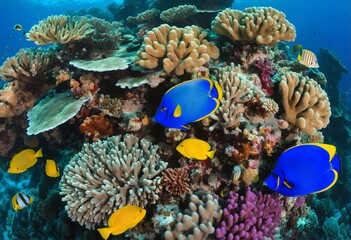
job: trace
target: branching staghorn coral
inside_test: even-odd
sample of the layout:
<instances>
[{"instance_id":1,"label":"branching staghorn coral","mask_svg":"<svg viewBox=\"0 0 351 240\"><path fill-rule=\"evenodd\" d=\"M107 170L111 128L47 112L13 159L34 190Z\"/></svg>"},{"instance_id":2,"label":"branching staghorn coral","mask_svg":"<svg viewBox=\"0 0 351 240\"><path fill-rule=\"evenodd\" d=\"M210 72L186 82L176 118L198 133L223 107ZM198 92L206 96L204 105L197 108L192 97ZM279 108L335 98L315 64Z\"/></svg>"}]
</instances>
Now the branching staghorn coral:
<instances>
[{"instance_id":1,"label":"branching staghorn coral","mask_svg":"<svg viewBox=\"0 0 351 240\"><path fill-rule=\"evenodd\" d=\"M197 71L197 69L207 62L212 58L216 60L219 56L219 51L213 42L208 42L205 38L208 34L197 26L190 26L183 28L172 27L166 24L164 24L150 31L149 31L144 39L144 43L138 53L138 57L136 60L136 64L149 69L157 68L161 59L163 62L163 67L166 72L170 73L174 71L176 75L183 75L184 72L193 73Z\"/></svg>"},{"instance_id":2,"label":"branching staghorn coral","mask_svg":"<svg viewBox=\"0 0 351 240\"><path fill-rule=\"evenodd\" d=\"M189 207L185 209L184 213L178 213L175 219L176 223L174 227L167 225L167 230L164 234L164 238L167 240L180 239L188 239L205 240L211 234L215 231L214 225L219 222L222 214L222 210L221 210L217 200L213 195L202 192L198 192L190 196L190 200Z\"/></svg>"},{"instance_id":3,"label":"branching staghorn coral","mask_svg":"<svg viewBox=\"0 0 351 240\"><path fill-rule=\"evenodd\" d=\"M217 127L222 127L225 132L227 128L234 128L239 126L241 118L245 110L243 103L245 103L258 94L260 94L257 88L247 79L245 75L241 73L240 65L236 68L232 62L230 66L222 67L217 74L217 79L219 83L223 90L223 97L220 106L214 114L209 117L217 121L217 123L210 127L210 131Z\"/></svg>"},{"instance_id":4,"label":"branching staghorn coral","mask_svg":"<svg viewBox=\"0 0 351 240\"><path fill-rule=\"evenodd\" d=\"M26 35L28 41L34 41L36 44L41 46L53 43L57 43L66 44L72 41L80 40L86 37L94 31L89 23L87 17L73 17L62 15L53 15L55 16L50 16L44 20L40 21L37 25L34 25Z\"/></svg>"},{"instance_id":5,"label":"branching staghorn coral","mask_svg":"<svg viewBox=\"0 0 351 240\"><path fill-rule=\"evenodd\" d=\"M100 140L91 144L86 143L80 152L73 157L65 169L60 183L61 193L64 202L67 202L66 209L70 218L74 221L78 221L83 226L93 229L101 223L107 224L108 219L111 214L118 209L126 205L133 205L144 207L148 204L155 203L159 198L158 193L161 180L161 176L157 176L166 168L167 163L159 159L157 152L158 147L154 145L146 139L140 139L133 135L128 134L123 137L119 135L111 137L103 141Z\"/></svg>"},{"instance_id":6,"label":"branching staghorn coral","mask_svg":"<svg viewBox=\"0 0 351 240\"><path fill-rule=\"evenodd\" d=\"M250 7L252 8L247 8L242 11L230 9L227 9L220 12L212 23L212 29L217 33L228 37L233 41L252 41L261 44L267 44L274 45L281 40L286 41L294 41L296 36L295 27L285 18L285 14L271 7Z\"/></svg>"},{"instance_id":7,"label":"branching staghorn coral","mask_svg":"<svg viewBox=\"0 0 351 240\"><path fill-rule=\"evenodd\" d=\"M280 87L284 111L281 118L290 123L288 129L299 129L304 132L311 135L315 134L317 130L324 128L328 125L331 114L330 103L326 93L316 81L308 77L303 77L293 72L287 72L286 74L281 76L282 79L280 83Z\"/></svg>"},{"instance_id":8,"label":"branching staghorn coral","mask_svg":"<svg viewBox=\"0 0 351 240\"><path fill-rule=\"evenodd\" d=\"M177 168L173 169L169 168L162 172L162 184L166 190L168 192L173 195L176 195L181 196L189 192L190 191L189 180L190 182L189 175L189 174L187 170L183 168Z\"/></svg>"}]
</instances>

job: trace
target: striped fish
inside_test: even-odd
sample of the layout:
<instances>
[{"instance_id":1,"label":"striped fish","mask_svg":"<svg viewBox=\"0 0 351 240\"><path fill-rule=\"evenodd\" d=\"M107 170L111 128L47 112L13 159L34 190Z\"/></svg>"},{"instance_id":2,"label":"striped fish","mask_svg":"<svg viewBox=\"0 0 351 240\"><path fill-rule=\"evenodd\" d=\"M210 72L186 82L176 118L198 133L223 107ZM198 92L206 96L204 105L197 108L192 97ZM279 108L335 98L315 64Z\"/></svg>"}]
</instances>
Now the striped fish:
<instances>
[{"instance_id":1,"label":"striped fish","mask_svg":"<svg viewBox=\"0 0 351 240\"><path fill-rule=\"evenodd\" d=\"M20 210L28 206L32 203L34 199L32 197L25 193L20 192L16 194L15 194L12 199L12 204L13 208L15 211Z\"/></svg>"},{"instance_id":2,"label":"striped fish","mask_svg":"<svg viewBox=\"0 0 351 240\"><path fill-rule=\"evenodd\" d=\"M301 55L299 53L298 58L299 63L300 63L305 66L309 68L317 68L319 67L317 59L315 54L311 51L304 49L303 48Z\"/></svg>"}]
</instances>

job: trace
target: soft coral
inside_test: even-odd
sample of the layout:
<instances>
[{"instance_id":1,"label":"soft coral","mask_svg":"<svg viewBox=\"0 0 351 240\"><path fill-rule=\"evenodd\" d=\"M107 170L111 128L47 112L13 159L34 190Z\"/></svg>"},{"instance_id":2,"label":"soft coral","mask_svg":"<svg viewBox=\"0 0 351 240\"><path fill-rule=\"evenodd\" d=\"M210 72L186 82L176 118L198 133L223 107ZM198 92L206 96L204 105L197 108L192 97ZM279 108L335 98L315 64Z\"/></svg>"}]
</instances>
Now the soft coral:
<instances>
[{"instance_id":1,"label":"soft coral","mask_svg":"<svg viewBox=\"0 0 351 240\"><path fill-rule=\"evenodd\" d=\"M274 93L271 80L270 78L275 72L275 70L269 58L265 58L263 59L261 58L253 65L259 70L260 74L260 78L263 90L265 90L268 95L272 95Z\"/></svg>"}]
</instances>

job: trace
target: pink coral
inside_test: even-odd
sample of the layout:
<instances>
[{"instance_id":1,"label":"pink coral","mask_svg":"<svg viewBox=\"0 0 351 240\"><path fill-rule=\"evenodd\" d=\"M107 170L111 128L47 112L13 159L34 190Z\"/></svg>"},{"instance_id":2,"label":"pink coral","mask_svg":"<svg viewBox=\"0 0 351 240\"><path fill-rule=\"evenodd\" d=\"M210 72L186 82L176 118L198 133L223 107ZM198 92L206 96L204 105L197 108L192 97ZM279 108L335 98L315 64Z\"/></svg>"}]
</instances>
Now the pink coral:
<instances>
[{"instance_id":1,"label":"pink coral","mask_svg":"<svg viewBox=\"0 0 351 240\"><path fill-rule=\"evenodd\" d=\"M268 95L272 95L274 93L271 80L270 78L275 72L275 70L269 58L263 58L265 59L260 58L254 65L259 71L262 87Z\"/></svg>"}]
</instances>

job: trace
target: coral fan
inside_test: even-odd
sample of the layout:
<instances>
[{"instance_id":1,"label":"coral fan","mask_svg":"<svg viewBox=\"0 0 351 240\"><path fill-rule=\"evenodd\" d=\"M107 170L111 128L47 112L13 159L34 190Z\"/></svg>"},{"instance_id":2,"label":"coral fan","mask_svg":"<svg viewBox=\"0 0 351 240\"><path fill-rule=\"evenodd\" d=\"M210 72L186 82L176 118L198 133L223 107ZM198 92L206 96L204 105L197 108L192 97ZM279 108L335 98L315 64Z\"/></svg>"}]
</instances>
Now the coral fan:
<instances>
[{"instance_id":1,"label":"coral fan","mask_svg":"<svg viewBox=\"0 0 351 240\"><path fill-rule=\"evenodd\" d=\"M245 195L240 195L232 191L229 193L228 206L224 208L221 220L221 227L216 229L216 237L219 239L259 239L263 240L267 237L273 237L275 233L275 229L280 223L280 214L283 209L282 205L282 201L268 194L264 194L260 192L256 194L248 187Z\"/></svg>"},{"instance_id":2,"label":"coral fan","mask_svg":"<svg viewBox=\"0 0 351 240\"><path fill-rule=\"evenodd\" d=\"M127 134L123 137L119 136L114 136L102 141L100 140L91 144L84 144L83 149L71 159L70 163L65 168L60 184L62 200L67 203L66 208L69 216L73 221L77 221L88 228L93 229L101 223L107 224L108 216L119 208L129 204L144 207L148 204L155 203L158 199L159 186L161 181L161 177L159 173L166 168L167 164L161 160L156 152L158 147L153 145L148 141L144 139L139 140L136 136Z\"/></svg>"}]
</instances>

